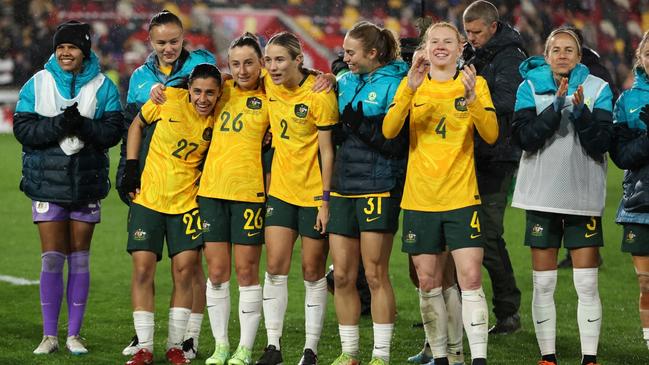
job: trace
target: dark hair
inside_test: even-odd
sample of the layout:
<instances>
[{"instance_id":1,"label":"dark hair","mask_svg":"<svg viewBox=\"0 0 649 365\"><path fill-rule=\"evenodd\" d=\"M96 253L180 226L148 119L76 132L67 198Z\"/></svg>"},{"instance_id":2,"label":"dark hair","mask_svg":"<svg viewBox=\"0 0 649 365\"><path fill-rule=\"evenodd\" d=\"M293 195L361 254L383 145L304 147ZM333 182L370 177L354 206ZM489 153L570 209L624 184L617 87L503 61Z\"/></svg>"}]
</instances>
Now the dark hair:
<instances>
[{"instance_id":1,"label":"dark hair","mask_svg":"<svg viewBox=\"0 0 649 365\"><path fill-rule=\"evenodd\" d=\"M363 47L363 51L367 53L373 49L377 49L377 59L380 64L386 64L397 59L400 53L400 49L399 44L390 30L378 26L370 22L362 21L353 26L353 28L348 31L347 35L352 38L360 41Z\"/></svg>"},{"instance_id":2,"label":"dark hair","mask_svg":"<svg viewBox=\"0 0 649 365\"><path fill-rule=\"evenodd\" d=\"M253 34L249 32L246 32L231 42L229 48L230 50L237 47L241 47L248 46L254 49L255 53L257 54L259 58L263 58L262 54L261 47L259 43L258 38Z\"/></svg>"},{"instance_id":3,"label":"dark hair","mask_svg":"<svg viewBox=\"0 0 649 365\"><path fill-rule=\"evenodd\" d=\"M191 72L188 78L188 85L192 83L196 79L200 78L204 79L208 78L212 78L216 79L219 86L221 85L222 79L220 70L214 65L209 63L202 63L195 66Z\"/></svg>"},{"instance_id":4,"label":"dark hair","mask_svg":"<svg viewBox=\"0 0 649 365\"><path fill-rule=\"evenodd\" d=\"M183 30L183 25L179 17L169 11L165 9L152 17L149 24L148 29L149 33L153 27L162 25L167 24L174 24L178 25Z\"/></svg>"},{"instance_id":5,"label":"dark hair","mask_svg":"<svg viewBox=\"0 0 649 365\"><path fill-rule=\"evenodd\" d=\"M479 0L470 4L465 10L463 14L463 21L466 23L472 22L478 19L483 20L485 24L490 25L494 22L497 22L499 19L499 14L497 9L491 2L483 0Z\"/></svg>"}]
</instances>

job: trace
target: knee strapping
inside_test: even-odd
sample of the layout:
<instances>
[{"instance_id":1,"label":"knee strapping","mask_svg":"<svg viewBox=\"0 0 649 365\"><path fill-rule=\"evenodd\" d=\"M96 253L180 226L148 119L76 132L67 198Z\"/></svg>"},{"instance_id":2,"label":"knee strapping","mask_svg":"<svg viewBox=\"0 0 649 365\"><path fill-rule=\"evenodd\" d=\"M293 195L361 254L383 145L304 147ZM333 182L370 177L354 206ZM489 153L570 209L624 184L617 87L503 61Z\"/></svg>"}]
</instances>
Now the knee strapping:
<instances>
[{"instance_id":1,"label":"knee strapping","mask_svg":"<svg viewBox=\"0 0 649 365\"><path fill-rule=\"evenodd\" d=\"M62 273L66 257L63 253L56 251L48 251L41 254L42 262L42 271L50 273Z\"/></svg>"},{"instance_id":2,"label":"knee strapping","mask_svg":"<svg viewBox=\"0 0 649 365\"><path fill-rule=\"evenodd\" d=\"M79 274L84 273L89 273L89 251L77 251L79 252L74 252L69 255L68 258L69 269L71 273Z\"/></svg>"},{"instance_id":3,"label":"knee strapping","mask_svg":"<svg viewBox=\"0 0 649 365\"><path fill-rule=\"evenodd\" d=\"M589 302L596 299L599 295L598 290L598 268L583 268L579 269L573 269L573 281L579 300L583 302Z\"/></svg>"}]
</instances>

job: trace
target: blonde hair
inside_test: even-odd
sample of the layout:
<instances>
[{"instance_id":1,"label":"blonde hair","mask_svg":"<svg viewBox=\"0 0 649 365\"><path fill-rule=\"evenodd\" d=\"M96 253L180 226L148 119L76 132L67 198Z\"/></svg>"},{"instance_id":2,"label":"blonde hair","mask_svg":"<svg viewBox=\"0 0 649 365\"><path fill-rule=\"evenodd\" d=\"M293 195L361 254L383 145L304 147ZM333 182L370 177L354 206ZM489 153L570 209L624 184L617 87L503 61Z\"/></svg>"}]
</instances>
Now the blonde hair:
<instances>
[{"instance_id":1,"label":"blonde hair","mask_svg":"<svg viewBox=\"0 0 649 365\"><path fill-rule=\"evenodd\" d=\"M649 31L648 31L644 33L644 34L635 52L636 62L635 60L634 68L644 70L646 74L649 70L644 69L644 66L642 65L641 58L641 54L646 45L649 40Z\"/></svg>"},{"instance_id":2,"label":"blonde hair","mask_svg":"<svg viewBox=\"0 0 649 365\"><path fill-rule=\"evenodd\" d=\"M570 36L574 40L577 47L577 51L579 56L583 55L582 54L581 43L577 34L571 30L564 28L559 28L554 30L553 30L547 38L545 44L544 55L548 56L547 55L549 51L550 45L552 38L559 34L566 34Z\"/></svg>"},{"instance_id":3,"label":"blonde hair","mask_svg":"<svg viewBox=\"0 0 649 365\"><path fill-rule=\"evenodd\" d=\"M459 31L456 26L448 22L441 21L443 22L437 22L430 25L424 34L424 36L422 39L422 45L420 46L425 46L426 42L427 42L431 32L435 29L438 28L445 27L450 29L455 32L459 44L463 43L462 42L462 37Z\"/></svg>"}]
</instances>

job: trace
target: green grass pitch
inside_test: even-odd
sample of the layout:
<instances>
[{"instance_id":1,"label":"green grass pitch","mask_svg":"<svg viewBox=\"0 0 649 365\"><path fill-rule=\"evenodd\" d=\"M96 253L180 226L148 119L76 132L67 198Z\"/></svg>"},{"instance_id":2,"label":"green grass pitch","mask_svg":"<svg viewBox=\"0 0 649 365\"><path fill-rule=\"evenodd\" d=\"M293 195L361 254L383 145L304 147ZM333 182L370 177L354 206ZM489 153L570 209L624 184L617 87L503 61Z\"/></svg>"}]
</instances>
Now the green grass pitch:
<instances>
[{"instance_id":1,"label":"green grass pitch","mask_svg":"<svg viewBox=\"0 0 649 365\"><path fill-rule=\"evenodd\" d=\"M31 353L41 339L42 333L38 285L16 286L0 281L0 364L123 364L126 360L120 352L133 334L130 298L131 259L125 250L126 238L126 209L113 190L102 206L102 223L97 226L92 244L91 267L91 291L82 336L86 338L90 353L82 357L73 357L64 350L48 356L37 357ZM643 341L637 312L638 288L630 257L620 252L621 228L614 224L614 216L620 196L622 172L610 162L609 171L607 205L604 217L605 247L602 252L605 262L600 272L600 290L604 311L599 357L601 364L649 364L649 351ZM0 135L1 205L0 274L38 280L40 267L40 247L37 231L31 222L30 201L18 189L20 174L20 147L12 135ZM523 329L514 335L489 338L489 364L535 364L539 357L530 313L531 291L531 267L529 250L522 245L524 222L523 211L508 208L506 215L506 238L522 296L521 314ZM411 327L420 320L417 295L409 281L406 256L400 252L400 238L396 236L391 263L391 278L396 292L398 313L392 347L392 364L403 364L408 356L419 351L424 335L421 329ZM580 350L576 319L576 299L570 270L561 270L555 296L558 316L557 351L562 364L579 364ZM295 364L299 361L304 339L303 283L300 275L299 245L296 245L289 285L290 299L284 328L283 349L285 363ZM170 290L169 260L165 258L159 265L156 280L156 361L163 364ZM321 364L331 363L340 352L337 325L331 296L319 351ZM370 361L372 341L371 318L363 318L361 322L361 361ZM198 359L193 363L201 364L211 353L213 342L206 315L203 325ZM230 342L234 350L238 341L237 305L233 302L230 329ZM60 345L65 343L67 311L63 304L59 332ZM254 352L255 357L259 356L266 340L262 321ZM111 150L113 175L119 152L116 148ZM232 280L232 298L238 298L236 283ZM485 291L490 299L490 283L485 279Z\"/></svg>"}]
</instances>

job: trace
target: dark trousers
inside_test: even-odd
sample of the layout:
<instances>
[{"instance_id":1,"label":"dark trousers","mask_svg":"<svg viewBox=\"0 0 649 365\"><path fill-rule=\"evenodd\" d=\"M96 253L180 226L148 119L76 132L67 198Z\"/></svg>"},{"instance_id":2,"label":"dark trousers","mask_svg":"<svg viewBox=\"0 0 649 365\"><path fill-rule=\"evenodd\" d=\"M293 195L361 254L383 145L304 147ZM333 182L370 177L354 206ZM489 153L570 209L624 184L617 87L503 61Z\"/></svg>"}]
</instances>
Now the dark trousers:
<instances>
[{"instance_id":1,"label":"dark trousers","mask_svg":"<svg viewBox=\"0 0 649 365\"><path fill-rule=\"evenodd\" d=\"M503 222L505 209L507 204L507 197L512 180L517 167L516 163L503 163L492 163L488 166L477 170L477 178L482 205L481 228L485 236L484 258L483 263L489 274L492 285L493 295L493 310L497 319L503 319L518 313L520 307L521 293L516 284L513 269L503 236L504 230Z\"/></svg>"}]
</instances>

